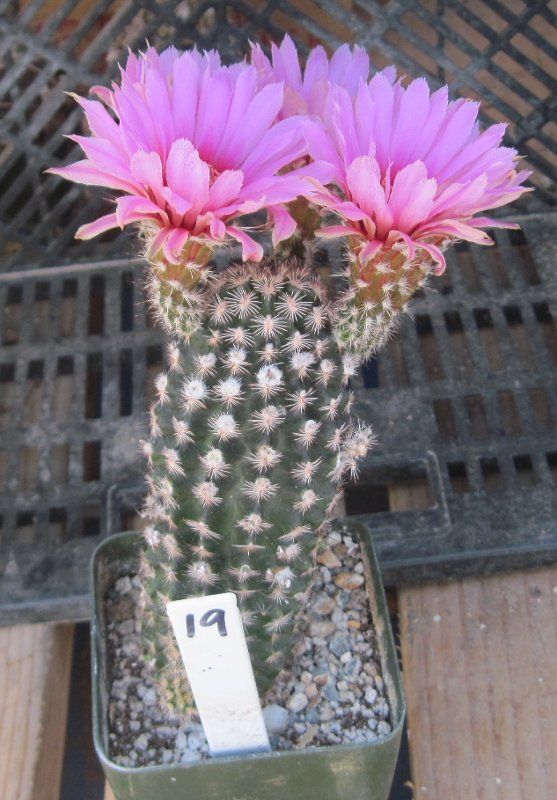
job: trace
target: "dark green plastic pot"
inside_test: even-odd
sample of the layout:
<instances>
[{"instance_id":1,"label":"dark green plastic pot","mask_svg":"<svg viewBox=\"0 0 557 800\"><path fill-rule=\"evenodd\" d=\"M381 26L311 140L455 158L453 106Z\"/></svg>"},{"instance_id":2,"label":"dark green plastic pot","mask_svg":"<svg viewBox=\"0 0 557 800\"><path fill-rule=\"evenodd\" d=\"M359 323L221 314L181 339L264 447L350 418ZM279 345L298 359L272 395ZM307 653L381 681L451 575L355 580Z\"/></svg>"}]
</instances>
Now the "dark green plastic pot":
<instances>
[{"instance_id":1,"label":"dark green plastic pot","mask_svg":"<svg viewBox=\"0 0 557 800\"><path fill-rule=\"evenodd\" d=\"M380 575L369 536L359 523L349 520L337 525L362 543L370 606L377 633L381 666L391 708L392 733L371 743L307 748L303 750L247 756L221 757L191 764L147 767L122 767L114 763L108 755L108 709L106 643L106 621L104 617L104 598L108 587L117 577L135 570L143 539L136 533L119 534L101 542L91 561L93 606L91 631L92 646L94 741L97 754L117 800L263 800L268 797L274 800L387 800L396 764L405 712L405 706L398 663Z\"/></svg>"}]
</instances>

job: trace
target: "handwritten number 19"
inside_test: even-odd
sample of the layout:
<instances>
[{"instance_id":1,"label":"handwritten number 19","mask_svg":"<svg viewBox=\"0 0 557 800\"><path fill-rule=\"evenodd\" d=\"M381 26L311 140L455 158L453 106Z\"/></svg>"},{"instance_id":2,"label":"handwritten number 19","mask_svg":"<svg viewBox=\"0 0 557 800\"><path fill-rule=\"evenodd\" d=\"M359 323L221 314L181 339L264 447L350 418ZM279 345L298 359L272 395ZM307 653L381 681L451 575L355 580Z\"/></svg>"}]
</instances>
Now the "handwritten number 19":
<instances>
[{"instance_id":1,"label":"handwritten number 19","mask_svg":"<svg viewBox=\"0 0 557 800\"><path fill-rule=\"evenodd\" d=\"M201 627L209 627L216 624L219 636L226 636L228 635L225 618L225 613L223 609L210 609L201 616L200 623ZM186 630L188 638L193 638L195 635L195 618L193 614L186 614Z\"/></svg>"}]
</instances>

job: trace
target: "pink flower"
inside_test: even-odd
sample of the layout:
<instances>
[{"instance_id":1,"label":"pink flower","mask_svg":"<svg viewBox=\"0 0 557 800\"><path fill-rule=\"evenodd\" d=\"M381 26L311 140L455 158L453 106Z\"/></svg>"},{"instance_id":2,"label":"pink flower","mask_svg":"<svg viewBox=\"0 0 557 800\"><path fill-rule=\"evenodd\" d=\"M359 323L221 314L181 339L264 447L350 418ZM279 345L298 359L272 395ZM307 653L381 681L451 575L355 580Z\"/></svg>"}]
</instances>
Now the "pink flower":
<instances>
[{"instance_id":1,"label":"pink flower","mask_svg":"<svg viewBox=\"0 0 557 800\"><path fill-rule=\"evenodd\" d=\"M295 44L287 34L279 47L272 45L272 63L258 44L251 44L251 62L257 69L261 86L277 81L283 81L285 88L284 101L280 114L283 118L299 114L322 115L330 85L342 86L351 96L355 96L360 82L369 79L369 56L363 48L355 45L352 52L347 44L343 45L337 49L329 60L323 47L319 46L312 48L303 73Z\"/></svg>"},{"instance_id":2,"label":"pink flower","mask_svg":"<svg viewBox=\"0 0 557 800\"><path fill-rule=\"evenodd\" d=\"M452 240L466 240L482 244L493 243L481 227L516 227L503 222L475 215L515 200L528 189L520 185L530 173L516 170L517 155L516 150L500 146L506 125L496 123L480 134L477 119L479 104L465 99L449 102L447 86L431 94L424 78L413 80L406 89L391 80L391 75L378 72L368 84L361 83L354 101L343 88L332 88L327 100L323 123L309 119L304 123L310 156L331 165L335 187L331 190L316 186L309 196L315 202L341 216L341 224L320 229L322 236L355 236L359 242L360 260L365 261L397 242L404 242L411 258L419 248L428 252L442 273L445 263L441 250Z\"/></svg>"},{"instance_id":3,"label":"pink flower","mask_svg":"<svg viewBox=\"0 0 557 800\"><path fill-rule=\"evenodd\" d=\"M274 222L273 238L275 243L292 234L296 224L283 205L304 192L306 170L278 173L305 154L305 141L298 119L276 121L284 100L283 86L275 82L259 88L256 68L244 63L223 67L217 53L179 52L171 47L159 54L152 48L139 56L130 54L119 85L93 88L100 101L75 97L84 110L92 136L71 136L85 152L85 159L50 172L80 183L107 187L120 193L114 212L81 227L76 236L85 240L112 228L138 222L148 234L150 256L161 251L170 262L176 263L189 237L220 244L231 237L242 244L244 259L260 260L264 251L234 220L238 217L267 207Z\"/></svg>"}]
</instances>

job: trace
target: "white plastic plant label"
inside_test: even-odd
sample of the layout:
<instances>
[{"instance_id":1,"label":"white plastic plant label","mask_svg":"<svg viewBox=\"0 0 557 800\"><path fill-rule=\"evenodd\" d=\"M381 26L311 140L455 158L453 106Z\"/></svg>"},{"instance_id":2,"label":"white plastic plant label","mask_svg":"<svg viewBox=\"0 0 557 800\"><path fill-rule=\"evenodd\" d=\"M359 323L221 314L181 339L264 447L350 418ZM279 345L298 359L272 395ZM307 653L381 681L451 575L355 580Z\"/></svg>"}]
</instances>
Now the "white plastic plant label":
<instances>
[{"instance_id":1,"label":"white plastic plant label","mask_svg":"<svg viewBox=\"0 0 557 800\"><path fill-rule=\"evenodd\" d=\"M268 752L270 747L241 618L234 592L215 595L182 599L171 602L166 606L212 755L227 755L243 753Z\"/></svg>"}]
</instances>

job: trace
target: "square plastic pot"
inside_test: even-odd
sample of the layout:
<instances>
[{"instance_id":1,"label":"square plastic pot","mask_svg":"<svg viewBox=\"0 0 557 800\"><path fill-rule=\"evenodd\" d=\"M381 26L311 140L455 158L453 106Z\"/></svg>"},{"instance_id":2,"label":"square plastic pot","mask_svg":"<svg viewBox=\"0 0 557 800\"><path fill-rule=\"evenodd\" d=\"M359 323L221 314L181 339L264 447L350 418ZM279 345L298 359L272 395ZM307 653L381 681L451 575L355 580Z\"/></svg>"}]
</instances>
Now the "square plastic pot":
<instances>
[{"instance_id":1,"label":"square plastic pot","mask_svg":"<svg viewBox=\"0 0 557 800\"><path fill-rule=\"evenodd\" d=\"M378 642L378 653L390 705L392 730L389 735L368 743L312 747L306 749L248 756L220 757L190 764L143 767L122 767L111 761L108 752L108 698L106 631L107 621L104 615L104 600L108 587L120 576L135 571L143 541L138 533L117 534L101 542L92 559L91 572L93 610L91 627L94 743L97 754L117 800L262 800L267 797L277 800L387 800L397 759L405 713L405 705L397 657L381 579L371 541L364 527L356 521L346 520L336 526L361 542L370 607Z\"/></svg>"}]
</instances>

